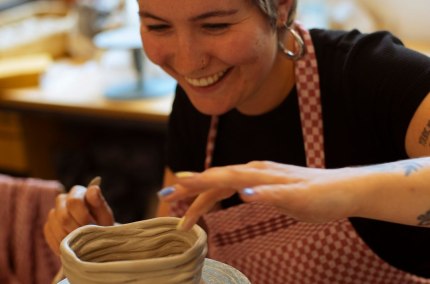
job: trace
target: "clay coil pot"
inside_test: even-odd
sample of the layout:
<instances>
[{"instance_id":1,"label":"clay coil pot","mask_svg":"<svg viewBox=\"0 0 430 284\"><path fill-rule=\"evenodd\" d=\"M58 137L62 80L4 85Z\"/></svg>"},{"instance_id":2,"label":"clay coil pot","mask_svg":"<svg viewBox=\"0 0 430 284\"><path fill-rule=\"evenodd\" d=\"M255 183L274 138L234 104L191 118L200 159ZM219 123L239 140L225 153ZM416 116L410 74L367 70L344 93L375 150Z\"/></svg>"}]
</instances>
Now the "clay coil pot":
<instances>
[{"instance_id":1,"label":"clay coil pot","mask_svg":"<svg viewBox=\"0 0 430 284\"><path fill-rule=\"evenodd\" d=\"M176 226L180 219L172 217L161 217L122 225L107 227L88 225L77 229L68 235L61 243L61 258L65 275L69 283L73 284L120 283L138 283L143 284L166 283L184 283L196 284L200 282L207 249L207 236L203 229L196 225L189 232L177 231Z\"/></svg>"}]
</instances>

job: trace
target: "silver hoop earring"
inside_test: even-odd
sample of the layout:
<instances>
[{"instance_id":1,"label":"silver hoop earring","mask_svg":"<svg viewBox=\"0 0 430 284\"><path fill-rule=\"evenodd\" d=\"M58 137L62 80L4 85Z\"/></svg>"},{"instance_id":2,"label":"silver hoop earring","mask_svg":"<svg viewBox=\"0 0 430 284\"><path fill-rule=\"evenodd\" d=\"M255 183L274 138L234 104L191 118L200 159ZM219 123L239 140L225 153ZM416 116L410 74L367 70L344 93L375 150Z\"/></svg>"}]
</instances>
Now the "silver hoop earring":
<instances>
[{"instance_id":1,"label":"silver hoop earring","mask_svg":"<svg viewBox=\"0 0 430 284\"><path fill-rule=\"evenodd\" d=\"M299 50L295 53L292 51L287 49L281 41L278 42L279 47L286 56L290 59L294 61L296 61L303 57L305 53L305 46L304 42L299 33L290 26L285 25L285 28L287 32L291 33L297 43L298 49Z\"/></svg>"}]
</instances>

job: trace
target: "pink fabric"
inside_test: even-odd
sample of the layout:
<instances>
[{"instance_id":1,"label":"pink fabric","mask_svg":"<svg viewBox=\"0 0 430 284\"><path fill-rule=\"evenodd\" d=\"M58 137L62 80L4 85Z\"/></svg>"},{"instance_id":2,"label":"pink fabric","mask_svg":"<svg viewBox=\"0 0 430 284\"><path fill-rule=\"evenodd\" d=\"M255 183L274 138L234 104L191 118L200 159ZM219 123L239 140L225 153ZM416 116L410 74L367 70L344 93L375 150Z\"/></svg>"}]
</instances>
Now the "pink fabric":
<instances>
[{"instance_id":1,"label":"pink fabric","mask_svg":"<svg viewBox=\"0 0 430 284\"><path fill-rule=\"evenodd\" d=\"M19 283L18 280L13 272L12 263L11 265L12 257L12 242L11 238L13 227L14 194L15 190L14 183L13 179L9 177L0 175L0 283L8 283L12 284Z\"/></svg>"},{"instance_id":2,"label":"pink fabric","mask_svg":"<svg viewBox=\"0 0 430 284\"><path fill-rule=\"evenodd\" d=\"M205 215L204 220L209 228L209 257L230 265L236 268L246 275L253 284L283 284L287 283L312 284L408 284L430 284L430 279L424 279L400 270L390 265L381 259L363 242L347 219L340 220L322 224L312 224L298 221L289 217L273 207L265 204L257 203L248 203Z\"/></svg>"},{"instance_id":3,"label":"pink fabric","mask_svg":"<svg viewBox=\"0 0 430 284\"><path fill-rule=\"evenodd\" d=\"M205 169L209 168L211 166L212 162L212 154L215 147L215 138L216 140L218 126L219 118L218 116L212 116L211 119L210 128L207 140L206 152L205 165Z\"/></svg>"},{"instance_id":4,"label":"pink fabric","mask_svg":"<svg viewBox=\"0 0 430 284\"><path fill-rule=\"evenodd\" d=\"M49 210L55 205L55 198L63 189L62 185L55 181L51 181L29 178L14 178L0 174L0 204L2 204L0 212L0 250L0 283L44 284L50 283L58 270L60 266L59 258L52 253L44 239L43 232L43 225L47 217Z\"/></svg>"},{"instance_id":5,"label":"pink fabric","mask_svg":"<svg viewBox=\"0 0 430 284\"><path fill-rule=\"evenodd\" d=\"M299 30L304 42L306 50L304 57L296 62L295 70L297 91L298 91L298 101L299 105L302 130L306 155L307 167L325 168L324 138L323 133L323 128L322 111L320 93L320 86L317 61L315 52L311 37L305 28L296 22L296 28Z\"/></svg>"}]
</instances>

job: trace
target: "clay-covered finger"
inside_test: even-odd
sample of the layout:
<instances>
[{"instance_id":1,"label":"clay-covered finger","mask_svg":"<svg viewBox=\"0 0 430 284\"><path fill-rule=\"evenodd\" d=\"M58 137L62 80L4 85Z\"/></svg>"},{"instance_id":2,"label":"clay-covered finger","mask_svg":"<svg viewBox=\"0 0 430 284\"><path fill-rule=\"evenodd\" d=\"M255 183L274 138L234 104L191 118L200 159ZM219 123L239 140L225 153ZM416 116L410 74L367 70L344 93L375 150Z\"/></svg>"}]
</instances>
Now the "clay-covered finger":
<instances>
[{"instance_id":1,"label":"clay-covered finger","mask_svg":"<svg viewBox=\"0 0 430 284\"><path fill-rule=\"evenodd\" d=\"M201 194L196 198L187 211L181 223L178 228L182 230L188 230L205 214L211 211L211 210L219 201L229 197L235 193L235 191L231 189L222 189L224 190L213 189Z\"/></svg>"}]
</instances>

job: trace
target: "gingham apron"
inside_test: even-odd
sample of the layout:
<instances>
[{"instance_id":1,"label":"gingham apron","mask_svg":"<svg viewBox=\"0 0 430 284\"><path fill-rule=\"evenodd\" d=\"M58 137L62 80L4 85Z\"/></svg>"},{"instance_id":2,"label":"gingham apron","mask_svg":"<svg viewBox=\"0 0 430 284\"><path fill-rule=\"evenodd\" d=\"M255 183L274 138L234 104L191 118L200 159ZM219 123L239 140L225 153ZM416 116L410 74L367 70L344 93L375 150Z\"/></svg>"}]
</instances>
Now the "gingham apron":
<instances>
[{"instance_id":1,"label":"gingham apron","mask_svg":"<svg viewBox=\"0 0 430 284\"><path fill-rule=\"evenodd\" d=\"M323 224L312 224L298 221L289 217L275 208L262 203L248 203L206 214L203 218L208 228L209 257L228 264L242 271L254 284L265 283L269 284L346 283L399 284L426 283L430 284L430 279L424 279L397 269L379 258L360 238L348 220L344 219ZM296 63L295 72L307 166L321 168L325 167L322 117L318 71L314 48L309 32L296 22L296 26L305 41L306 55ZM218 118L213 116L209 132L205 165L210 167L217 129ZM179 216L183 215L187 207L185 202L172 205L172 214Z\"/></svg>"}]
</instances>

